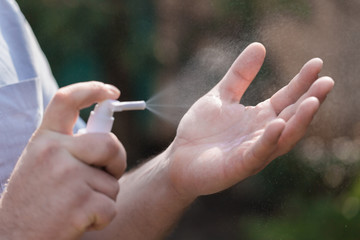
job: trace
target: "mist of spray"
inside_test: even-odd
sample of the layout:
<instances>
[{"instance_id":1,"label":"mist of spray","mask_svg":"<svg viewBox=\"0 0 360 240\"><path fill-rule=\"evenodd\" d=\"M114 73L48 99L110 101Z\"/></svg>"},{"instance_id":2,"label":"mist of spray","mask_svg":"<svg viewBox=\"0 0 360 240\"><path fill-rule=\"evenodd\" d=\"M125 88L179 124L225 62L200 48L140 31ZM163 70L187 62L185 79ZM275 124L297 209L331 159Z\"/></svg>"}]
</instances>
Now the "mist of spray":
<instances>
[{"instance_id":1,"label":"mist of spray","mask_svg":"<svg viewBox=\"0 0 360 240\"><path fill-rule=\"evenodd\" d=\"M194 102L210 90L220 81L239 53L248 43L219 44L201 49L185 66L177 77L170 82L165 88L160 89L159 93L149 99L146 103L148 109L161 118L171 123L176 126L184 115Z\"/></svg>"}]
</instances>

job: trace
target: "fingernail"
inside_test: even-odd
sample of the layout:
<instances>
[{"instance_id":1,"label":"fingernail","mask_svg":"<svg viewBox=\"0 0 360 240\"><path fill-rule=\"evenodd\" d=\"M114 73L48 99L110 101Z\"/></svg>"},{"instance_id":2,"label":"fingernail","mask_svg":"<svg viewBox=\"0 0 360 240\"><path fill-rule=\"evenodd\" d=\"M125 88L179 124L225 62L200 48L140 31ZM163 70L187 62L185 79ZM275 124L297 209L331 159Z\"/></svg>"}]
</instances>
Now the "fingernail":
<instances>
[{"instance_id":1,"label":"fingernail","mask_svg":"<svg viewBox=\"0 0 360 240\"><path fill-rule=\"evenodd\" d=\"M120 90L114 86L109 84L105 84L105 86L109 91L110 92L113 94L121 95L120 94Z\"/></svg>"}]
</instances>

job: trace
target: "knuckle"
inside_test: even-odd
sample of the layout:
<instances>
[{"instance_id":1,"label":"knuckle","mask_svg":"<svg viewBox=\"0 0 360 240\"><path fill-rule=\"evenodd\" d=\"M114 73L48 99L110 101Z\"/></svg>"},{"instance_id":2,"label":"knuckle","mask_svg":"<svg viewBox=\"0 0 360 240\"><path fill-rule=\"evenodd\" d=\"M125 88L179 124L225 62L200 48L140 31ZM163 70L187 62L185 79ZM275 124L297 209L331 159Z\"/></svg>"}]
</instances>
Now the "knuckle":
<instances>
[{"instance_id":1,"label":"knuckle","mask_svg":"<svg viewBox=\"0 0 360 240\"><path fill-rule=\"evenodd\" d=\"M106 209L106 213L102 219L102 221L100 225L100 229L101 229L108 225L115 217L117 213L115 204L113 202L112 204L108 204L108 206L106 206L107 210Z\"/></svg>"},{"instance_id":2,"label":"knuckle","mask_svg":"<svg viewBox=\"0 0 360 240\"><path fill-rule=\"evenodd\" d=\"M86 208L89 203L91 200L91 192L89 191L81 191L77 193L73 203L72 202L72 206L76 206L75 210L70 212L70 216L69 223L76 229L80 232L82 232L86 230L91 223L91 217L89 213Z\"/></svg>"},{"instance_id":3,"label":"knuckle","mask_svg":"<svg viewBox=\"0 0 360 240\"><path fill-rule=\"evenodd\" d=\"M105 84L102 82L94 81L90 81L86 83L94 94L102 94L104 91Z\"/></svg>"},{"instance_id":4,"label":"knuckle","mask_svg":"<svg viewBox=\"0 0 360 240\"><path fill-rule=\"evenodd\" d=\"M70 220L71 225L79 232L83 232L87 229L90 224L90 220L88 214L83 211L75 211L72 218Z\"/></svg>"},{"instance_id":5,"label":"knuckle","mask_svg":"<svg viewBox=\"0 0 360 240\"><path fill-rule=\"evenodd\" d=\"M71 98L71 94L69 92L68 88L66 87L59 89L55 94L52 101L56 104L62 104L71 103L72 102L70 98Z\"/></svg>"},{"instance_id":6,"label":"knuckle","mask_svg":"<svg viewBox=\"0 0 360 240\"><path fill-rule=\"evenodd\" d=\"M81 169L78 168L78 165L74 164L73 164L70 162L65 162L65 163L60 165L56 167L54 176L55 175L57 176L61 179L73 179L78 176Z\"/></svg>"},{"instance_id":7,"label":"knuckle","mask_svg":"<svg viewBox=\"0 0 360 240\"><path fill-rule=\"evenodd\" d=\"M105 84L103 82L95 81L89 81L88 84L95 89L101 89L103 88Z\"/></svg>"},{"instance_id":8,"label":"knuckle","mask_svg":"<svg viewBox=\"0 0 360 240\"><path fill-rule=\"evenodd\" d=\"M97 218L98 220L94 227L95 230L100 230L104 228L111 223L111 221L115 218L117 211L116 213L116 209L115 204L107 204L106 209L107 207L106 211L99 212L98 215L99 217Z\"/></svg>"},{"instance_id":9,"label":"knuckle","mask_svg":"<svg viewBox=\"0 0 360 240\"><path fill-rule=\"evenodd\" d=\"M109 214L107 219L106 220L104 224L104 227L111 223L111 221L115 218L117 213L116 210L115 206L113 204L112 207L113 205L111 213Z\"/></svg>"},{"instance_id":10,"label":"knuckle","mask_svg":"<svg viewBox=\"0 0 360 240\"><path fill-rule=\"evenodd\" d=\"M81 194L79 193L75 201L72 205L75 206L75 210L71 212L69 221L72 226L80 232L92 230L100 230L106 227L115 217L117 213L115 201L103 195L96 193L93 191L83 191ZM117 188L114 183L113 189Z\"/></svg>"},{"instance_id":11,"label":"knuckle","mask_svg":"<svg viewBox=\"0 0 360 240\"><path fill-rule=\"evenodd\" d=\"M72 160L66 148L62 143L63 142L55 137L57 136L40 136L35 139L31 146L33 148L27 152L33 152L30 154L34 154L31 159L34 159L34 163L39 166L44 166L51 174L54 178L63 180L75 177L78 177L78 173L82 170L81 165L76 162Z\"/></svg>"},{"instance_id":12,"label":"knuckle","mask_svg":"<svg viewBox=\"0 0 360 240\"><path fill-rule=\"evenodd\" d=\"M37 142L35 151L37 152L39 157L38 159L41 160L47 160L53 158L60 152L62 148L58 141L54 139L42 139Z\"/></svg>"},{"instance_id":13,"label":"knuckle","mask_svg":"<svg viewBox=\"0 0 360 240\"><path fill-rule=\"evenodd\" d=\"M250 78L247 74L246 76L246 72L242 71L237 68L233 68L232 71L232 73L237 79L246 81L250 81Z\"/></svg>"},{"instance_id":14,"label":"knuckle","mask_svg":"<svg viewBox=\"0 0 360 240\"><path fill-rule=\"evenodd\" d=\"M80 226L86 226L87 230L99 230L103 229L108 225L111 223L111 222L115 217L117 213L116 209L115 202L114 202L110 200L105 200L107 201L96 201L92 202L93 208L89 209L87 215L87 219L86 219L81 222L80 221ZM95 200L97 199L92 199Z\"/></svg>"},{"instance_id":15,"label":"knuckle","mask_svg":"<svg viewBox=\"0 0 360 240\"><path fill-rule=\"evenodd\" d=\"M112 134L108 134L107 137L104 138L104 142L103 143L105 148L105 152L110 155L115 155L120 153L121 151L121 145L117 138Z\"/></svg>"}]
</instances>

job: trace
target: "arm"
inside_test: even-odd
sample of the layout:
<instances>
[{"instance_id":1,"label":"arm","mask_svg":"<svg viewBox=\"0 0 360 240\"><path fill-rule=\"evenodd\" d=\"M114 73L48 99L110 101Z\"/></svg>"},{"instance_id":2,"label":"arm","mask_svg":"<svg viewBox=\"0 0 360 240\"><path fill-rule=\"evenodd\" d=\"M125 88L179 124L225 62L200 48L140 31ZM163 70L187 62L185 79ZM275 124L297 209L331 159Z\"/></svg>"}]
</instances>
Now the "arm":
<instances>
[{"instance_id":1,"label":"arm","mask_svg":"<svg viewBox=\"0 0 360 240\"><path fill-rule=\"evenodd\" d=\"M125 151L114 135L108 134L96 134L72 135L72 130L80 109L90 105L95 102L110 98L117 98L119 94L118 90L100 83L83 83L60 89L52 100L45 113L42 124L32 137L22 154L10 178L7 188L0 201L0 233L1 239L26 239L33 240L58 239L62 240L77 239L87 230L94 229L101 229L113 219L116 213L115 202L119 187L117 180L122 174L125 168ZM100 167L107 170L101 171Z\"/></svg>"},{"instance_id":2,"label":"arm","mask_svg":"<svg viewBox=\"0 0 360 240\"><path fill-rule=\"evenodd\" d=\"M117 205L118 213L114 220L102 231L87 232L82 239L124 239L128 240L133 239L161 239L166 236L180 217L186 208L190 205L194 198L189 198L179 195L172 186L168 168L171 154L168 150L164 152L139 168L125 175L119 180L120 186L120 192L117 199Z\"/></svg>"},{"instance_id":3,"label":"arm","mask_svg":"<svg viewBox=\"0 0 360 240\"><path fill-rule=\"evenodd\" d=\"M222 80L207 94L198 100L185 115L179 125L175 139L165 152L136 170L125 175L120 181L120 191L117 202L118 214L108 227L101 232L91 232L85 235L86 239L124 239L161 239L181 215L184 210L199 196L219 192L258 172L277 157L289 151L300 139L304 134L321 103L332 88L334 83L332 79L328 77L317 78L322 66L322 61L318 59L309 60L301 70L288 85L281 89L269 99L255 106L244 106L238 103L245 91L258 72L263 62L265 55L265 48L260 44L256 43L250 45L236 60Z\"/></svg>"}]
</instances>

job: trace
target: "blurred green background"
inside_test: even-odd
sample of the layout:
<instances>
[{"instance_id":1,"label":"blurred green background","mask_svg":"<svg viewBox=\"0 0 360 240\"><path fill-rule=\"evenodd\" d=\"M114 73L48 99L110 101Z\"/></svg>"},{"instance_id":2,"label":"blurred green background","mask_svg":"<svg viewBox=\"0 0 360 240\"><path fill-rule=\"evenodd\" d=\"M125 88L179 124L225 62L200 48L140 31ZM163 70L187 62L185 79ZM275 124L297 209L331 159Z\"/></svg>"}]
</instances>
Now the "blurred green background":
<instances>
[{"instance_id":1,"label":"blurred green background","mask_svg":"<svg viewBox=\"0 0 360 240\"><path fill-rule=\"evenodd\" d=\"M313 57L320 57L325 61L324 73L335 78L337 85L316 118L309 132L293 151L270 164L265 170L228 190L214 195L202 197L187 211L168 239L239 239L248 240L287 239L316 239L320 240L359 239L360 227L360 200L359 159L360 131L357 90L360 54L358 46L359 33L358 28L360 4L357 0L344 1L336 0L197 0L159 0L155 1L135 0L18 0L19 5L30 23L49 61L60 87L79 81L97 80L113 84L122 90L121 100L147 100L172 82L182 78L211 78L219 80L234 59L249 42L258 41L264 43L268 50L268 56L263 68L242 101L246 104L254 104L269 97L277 89L287 83L307 60ZM148 112L117 113L114 132L124 144L128 152L129 169L163 150L171 142L177 127ZM89 109L82 112L82 116L85 120L89 113Z\"/></svg>"}]
</instances>

